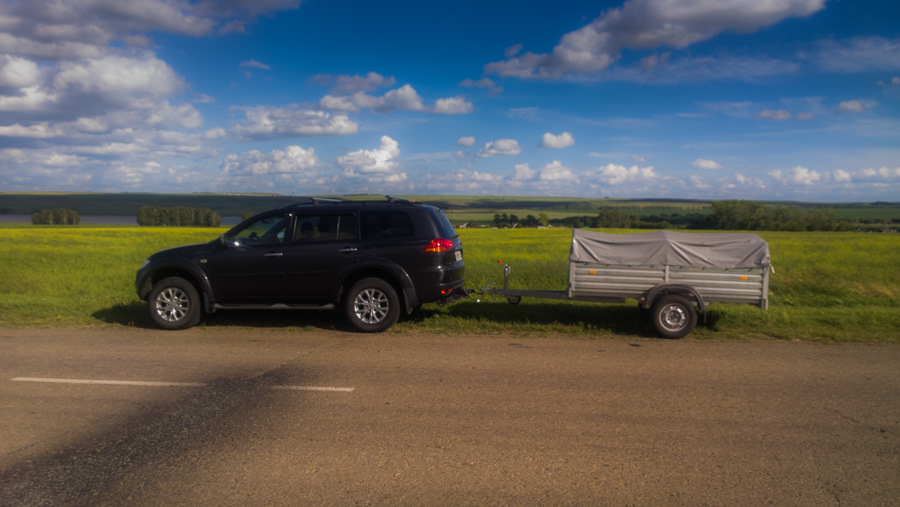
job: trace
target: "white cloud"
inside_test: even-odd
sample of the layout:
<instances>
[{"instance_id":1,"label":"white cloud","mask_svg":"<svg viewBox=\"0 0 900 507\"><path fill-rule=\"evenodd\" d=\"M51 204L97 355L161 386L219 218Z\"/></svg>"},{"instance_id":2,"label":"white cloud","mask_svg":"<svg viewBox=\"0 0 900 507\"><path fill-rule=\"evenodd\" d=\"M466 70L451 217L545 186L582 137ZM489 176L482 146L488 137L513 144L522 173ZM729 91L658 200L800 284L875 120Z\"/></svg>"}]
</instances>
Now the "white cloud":
<instances>
[{"instance_id":1,"label":"white cloud","mask_svg":"<svg viewBox=\"0 0 900 507\"><path fill-rule=\"evenodd\" d=\"M42 73L37 64L27 59L9 55L0 55L0 83L4 86L19 88L31 87L40 84L42 80Z\"/></svg>"},{"instance_id":2,"label":"white cloud","mask_svg":"<svg viewBox=\"0 0 900 507\"><path fill-rule=\"evenodd\" d=\"M337 162L343 169L343 177L361 177L371 183L397 183L408 178L405 172L398 171L398 163L396 159L400 154L399 144L393 139L386 135L381 137L379 148L371 150L359 150L338 158Z\"/></svg>"},{"instance_id":3,"label":"white cloud","mask_svg":"<svg viewBox=\"0 0 900 507\"><path fill-rule=\"evenodd\" d=\"M87 95L109 101L116 105L132 107L139 105L141 100L158 100L183 90L186 86L182 78L166 63L150 54L145 54L138 58L113 56L76 62L62 62L59 67L59 71L53 79L53 88L65 94Z\"/></svg>"},{"instance_id":4,"label":"white cloud","mask_svg":"<svg viewBox=\"0 0 900 507\"><path fill-rule=\"evenodd\" d=\"M503 87L498 86L494 81L488 78L484 78L477 80L467 79L461 82L459 86L477 88L484 88L488 89L488 94L492 96L502 93Z\"/></svg>"},{"instance_id":5,"label":"white cloud","mask_svg":"<svg viewBox=\"0 0 900 507\"><path fill-rule=\"evenodd\" d=\"M701 190L705 190L711 188L709 184L705 183L701 177L697 175L691 175L689 178L694 188Z\"/></svg>"},{"instance_id":6,"label":"white cloud","mask_svg":"<svg viewBox=\"0 0 900 507\"><path fill-rule=\"evenodd\" d=\"M293 178L299 176L307 179L315 176L320 163L313 148L306 149L296 145L291 145L282 150L273 150L268 153L263 153L257 150L239 154L228 154L223 161L223 170L219 180L234 185L238 185L238 180L264 178L287 175Z\"/></svg>"},{"instance_id":7,"label":"white cloud","mask_svg":"<svg viewBox=\"0 0 900 507\"><path fill-rule=\"evenodd\" d=\"M282 108L265 106L234 108L244 112L246 120L232 129L240 137L251 138L272 138L318 136L345 135L358 133L358 125L352 121L344 114L331 114L326 112L306 109L298 105L290 105Z\"/></svg>"},{"instance_id":8,"label":"white cloud","mask_svg":"<svg viewBox=\"0 0 900 507\"><path fill-rule=\"evenodd\" d=\"M758 178L750 177L745 176L737 172L734 176L734 180L738 183L732 188L746 188L765 189L766 187L764 182Z\"/></svg>"},{"instance_id":9,"label":"white cloud","mask_svg":"<svg viewBox=\"0 0 900 507\"><path fill-rule=\"evenodd\" d=\"M145 34L155 32L167 32L191 36L207 36L218 32L241 31L244 24L262 13L297 8L301 0L273 0L269 1L233 0L226 2L190 2L174 0L108 1L84 0L24 0L4 2L2 20L4 31L0 36L0 46L9 52L48 59L96 58L116 52L109 43L115 39L139 47L150 47L150 42Z\"/></svg>"},{"instance_id":10,"label":"white cloud","mask_svg":"<svg viewBox=\"0 0 900 507\"><path fill-rule=\"evenodd\" d=\"M837 112L844 114L860 113L873 108L878 104L874 101L860 100L849 100L840 102L837 108Z\"/></svg>"},{"instance_id":11,"label":"white cloud","mask_svg":"<svg viewBox=\"0 0 900 507\"><path fill-rule=\"evenodd\" d=\"M18 123L6 126L0 125L0 137L9 137L28 138L43 139L62 136L65 132L61 129L50 126L47 122L42 122L24 126Z\"/></svg>"},{"instance_id":12,"label":"white cloud","mask_svg":"<svg viewBox=\"0 0 900 507\"><path fill-rule=\"evenodd\" d=\"M577 183L579 179L571 169L562 165L561 161L555 160L549 164L548 164L541 169L539 177L540 180L546 182L573 182Z\"/></svg>"},{"instance_id":13,"label":"white cloud","mask_svg":"<svg viewBox=\"0 0 900 507\"><path fill-rule=\"evenodd\" d=\"M617 60L622 49L650 49L667 46L682 49L725 32L749 33L792 17L811 15L824 7L824 0L795 0L761 3L742 0L727 0L698 2L691 0L629 0L620 8L610 9L587 26L564 35L551 54L527 53L505 61L492 63L485 66L486 73L522 77L558 78L567 73L590 73L604 70Z\"/></svg>"},{"instance_id":14,"label":"white cloud","mask_svg":"<svg viewBox=\"0 0 900 507\"><path fill-rule=\"evenodd\" d=\"M333 85L329 93L333 95L350 95L362 92L370 92L379 88L392 86L396 84L396 79L393 77L387 77L375 72L369 72L364 76L356 75L352 76L348 75L320 75L314 76L313 80L325 85Z\"/></svg>"},{"instance_id":15,"label":"white cloud","mask_svg":"<svg viewBox=\"0 0 900 507\"><path fill-rule=\"evenodd\" d=\"M501 140L487 142L484 147L478 152L478 156L485 158L500 155L517 155L521 153L521 149L517 141L512 139L499 139Z\"/></svg>"},{"instance_id":16,"label":"white cloud","mask_svg":"<svg viewBox=\"0 0 900 507\"><path fill-rule=\"evenodd\" d=\"M855 175L857 178L868 179L892 180L900 178L900 166L893 169L883 166L878 169L869 168L858 171Z\"/></svg>"},{"instance_id":17,"label":"white cloud","mask_svg":"<svg viewBox=\"0 0 900 507\"><path fill-rule=\"evenodd\" d=\"M725 55L693 55L678 57L660 58L655 55L630 66L614 66L599 74L582 77L600 81L618 81L661 84L722 80L738 80L755 82L764 77L795 74L801 66L793 61L777 59L763 56Z\"/></svg>"},{"instance_id":18,"label":"white cloud","mask_svg":"<svg viewBox=\"0 0 900 507\"><path fill-rule=\"evenodd\" d=\"M536 174L536 171L530 168L529 164L525 163L521 164L516 164L514 167L514 175L512 176L512 180L517 181L521 181L530 180L534 178Z\"/></svg>"},{"instance_id":19,"label":"white cloud","mask_svg":"<svg viewBox=\"0 0 900 507\"><path fill-rule=\"evenodd\" d=\"M828 40L817 42L811 56L812 61L825 70L829 71L850 73L872 71L893 71L900 70L900 39L888 39L881 37L860 37L847 40Z\"/></svg>"},{"instance_id":20,"label":"white cloud","mask_svg":"<svg viewBox=\"0 0 900 507\"><path fill-rule=\"evenodd\" d=\"M698 158L691 163L692 166L700 169L709 170L716 170L724 168L722 165L712 160Z\"/></svg>"},{"instance_id":21,"label":"white cloud","mask_svg":"<svg viewBox=\"0 0 900 507\"><path fill-rule=\"evenodd\" d=\"M821 180L822 178L821 174L816 171L800 166L795 166L790 172L786 179L786 182L801 185L809 186Z\"/></svg>"},{"instance_id":22,"label":"white cloud","mask_svg":"<svg viewBox=\"0 0 900 507\"><path fill-rule=\"evenodd\" d=\"M476 141L475 137L471 136L463 136L458 139L456 144L460 146L464 146L469 147L473 146L477 142Z\"/></svg>"},{"instance_id":23,"label":"white cloud","mask_svg":"<svg viewBox=\"0 0 900 507\"><path fill-rule=\"evenodd\" d=\"M203 119L200 113L190 104L185 104L174 106L170 105L168 101L164 101L158 108L152 109L146 121L150 125L157 125L157 124L187 128L197 128L202 125Z\"/></svg>"},{"instance_id":24,"label":"white cloud","mask_svg":"<svg viewBox=\"0 0 900 507\"><path fill-rule=\"evenodd\" d=\"M755 114L754 117L760 119L778 121L792 119L792 114L788 110L784 109L773 110L771 109L765 109L760 112Z\"/></svg>"},{"instance_id":25,"label":"white cloud","mask_svg":"<svg viewBox=\"0 0 900 507\"><path fill-rule=\"evenodd\" d=\"M246 61L240 62L239 66L245 68L254 68L264 70L271 70L270 66L261 62L254 60L250 60Z\"/></svg>"},{"instance_id":26,"label":"white cloud","mask_svg":"<svg viewBox=\"0 0 900 507\"><path fill-rule=\"evenodd\" d=\"M642 181L650 181L659 178L652 166L642 167L635 166L627 167L611 163L588 172L588 177L597 177L603 182L610 185L619 185L627 182Z\"/></svg>"},{"instance_id":27,"label":"white cloud","mask_svg":"<svg viewBox=\"0 0 900 507\"><path fill-rule=\"evenodd\" d=\"M407 84L397 89L391 90L380 96L372 96L360 91L350 95L343 96L327 95L319 100L319 107L326 109L354 112L367 109L380 113L389 113L395 111L417 111L430 112L438 114L467 114L473 110L472 104L466 101L464 97L459 96L451 98L438 99L434 106L426 106L422 98L411 85Z\"/></svg>"},{"instance_id":28,"label":"white cloud","mask_svg":"<svg viewBox=\"0 0 900 507\"><path fill-rule=\"evenodd\" d=\"M221 139L227 136L227 131L222 128L219 127L210 129L203 133L203 138L209 140Z\"/></svg>"},{"instance_id":29,"label":"white cloud","mask_svg":"<svg viewBox=\"0 0 900 507\"><path fill-rule=\"evenodd\" d=\"M449 192L488 195L494 195L501 191L504 185L504 178L498 175L465 169L458 169L430 175L424 183L424 188L436 192Z\"/></svg>"},{"instance_id":30,"label":"white cloud","mask_svg":"<svg viewBox=\"0 0 900 507\"><path fill-rule=\"evenodd\" d=\"M847 183L851 182L852 178L850 173L841 169L837 169L833 174L833 178L835 182L843 183Z\"/></svg>"},{"instance_id":31,"label":"white cloud","mask_svg":"<svg viewBox=\"0 0 900 507\"><path fill-rule=\"evenodd\" d=\"M569 147L575 144L572 134L568 132L564 132L558 136L548 132L543 135L541 145L543 147L558 149Z\"/></svg>"},{"instance_id":32,"label":"white cloud","mask_svg":"<svg viewBox=\"0 0 900 507\"><path fill-rule=\"evenodd\" d=\"M431 111L438 114L467 114L472 112L474 108L472 103L465 100L465 97L461 96L450 98L443 98L436 101Z\"/></svg>"},{"instance_id":33,"label":"white cloud","mask_svg":"<svg viewBox=\"0 0 900 507\"><path fill-rule=\"evenodd\" d=\"M0 79L4 86L0 87L0 110L32 113L44 119L69 120L74 117L97 116L116 110L147 110L160 107L165 98L185 89L186 85L170 66L150 53L142 53L129 56L109 56L61 62L57 65L38 66L35 62L22 58L8 57L0 59Z\"/></svg>"}]
</instances>

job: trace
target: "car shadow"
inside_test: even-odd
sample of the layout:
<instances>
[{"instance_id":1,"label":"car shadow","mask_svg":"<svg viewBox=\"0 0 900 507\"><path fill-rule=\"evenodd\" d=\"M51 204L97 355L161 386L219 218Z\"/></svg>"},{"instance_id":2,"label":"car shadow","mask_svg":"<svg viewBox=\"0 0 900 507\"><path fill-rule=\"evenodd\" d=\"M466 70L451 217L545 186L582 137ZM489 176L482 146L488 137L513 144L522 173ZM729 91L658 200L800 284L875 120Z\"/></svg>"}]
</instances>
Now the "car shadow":
<instances>
[{"instance_id":1,"label":"car shadow","mask_svg":"<svg viewBox=\"0 0 900 507\"><path fill-rule=\"evenodd\" d=\"M131 303L118 304L109 308L98 310L91 315L93 318L107 324L117 324L129 327L146 328L151 328L153 327L149 317L146 313L146 303L139 301L129 302Z\"/></svg>"},{"instance_id":2,"label":"car shadow","mask_svg":"<svg viewBox=\"0 0 900 507\"><path fill-rule=\"evenodd\" d=\"M516 305L498 301L477 302L469 300L461 301L445 307L426 305L415 310L412 314L402 316L399 322L407 324L424 324L442 314L472 322L475 327L480 322L504 326L513 331L517 326L530 324L551 327L555 325L576 326L589 333L600 332L653 338L658 336L648 318L648 313L634 304L550 303L527 299ZM346 332L355 332L340 311L300 311L234 310L217 312L203 317L201 326L319 329ZM146 302L136 301L115 306L95 312L92 317L104 323L147 329L158 329L147 315ZM709 311L705 325L701 316L697 327L704 326L715 332L720 316L716 311Z\"/></svg>"},{"instance_id":3,"label":"car shadow","mask_svg":"<svg viewBox=\"0 0 900 507\"><path fill-rule=\"evenodd\" d=\"M636 304L549 303L525 300L515 305L498 301L481 302L467 301L458 302L445 308L422 308L407 318L408 322L423 322L441 313L475 322L488 322L494 324L506 325L513 330L517 325L530 324L545 326L562 325L575 325L589 332L601 331L610 333L646 337L657 337L646 312L639 309Z\"/></svg>"}]
</instances>

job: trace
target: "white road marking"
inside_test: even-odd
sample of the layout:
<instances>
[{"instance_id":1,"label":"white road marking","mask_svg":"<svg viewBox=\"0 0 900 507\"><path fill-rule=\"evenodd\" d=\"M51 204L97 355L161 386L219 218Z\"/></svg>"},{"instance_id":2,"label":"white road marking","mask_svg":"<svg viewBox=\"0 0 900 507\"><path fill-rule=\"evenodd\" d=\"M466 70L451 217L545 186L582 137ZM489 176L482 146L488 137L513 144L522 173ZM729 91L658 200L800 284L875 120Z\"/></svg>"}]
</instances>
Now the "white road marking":
<instances>
[{"instance_id":1,"label":"white road marking","mask_svg":"<svg viewBox=\"0 0 900 507\"><path fill-rule=\"evenodd\" d=\"M75 384L114 385L139 386L164 387L204 387L208 384L189 382L162 382L140 381L114 380L84 379L37 378L31 377L17 377L11 379L12 381ZM270 389L287 390L319 391L332 392L353 392L356 388L329 387L279 385L269 387Z\"/></svg>"},{"instance_id":2,"label":"white road marking","mask_svg":"<svg viewBox=\"0 0 900 507\"><path fill-rule=\"evenodd\" d=\"M283 386L271 386L270 389L285 390L299 390L316 391L339 392L353 392L356 388L328 387L302 386L294 386L287 385Z\"/></svg>"}]
</instances>

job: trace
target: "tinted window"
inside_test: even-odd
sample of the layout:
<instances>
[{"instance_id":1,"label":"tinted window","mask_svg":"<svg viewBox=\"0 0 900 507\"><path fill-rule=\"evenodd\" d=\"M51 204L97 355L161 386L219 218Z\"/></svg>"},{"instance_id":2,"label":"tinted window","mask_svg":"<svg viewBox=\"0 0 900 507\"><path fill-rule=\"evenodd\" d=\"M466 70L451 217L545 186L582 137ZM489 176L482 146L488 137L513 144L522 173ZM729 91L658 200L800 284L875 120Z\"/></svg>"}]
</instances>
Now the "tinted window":
<instances>
[{"instance_id":1,"label":"tinted window","mask_svg":"<svg viewBox=\"0 0 900 507\"><path fill-rule=\"evenodd\" d=\"M362 214L362 239L395 238L409 236L413 235L413 230L411 222L407 214L399 211L364 211Z\"/></svg>"},{"instance_id":2,"label":"tinted window","mask_svg":"<svg viewBox=\"0 0 900 507\"><path fill-rule=\"evenodd\" d=\"M441 237L446 238L455 238L457 235L451 223L444 213L438 209L431 210L432 211L440 233Z\"/></svg>"},{"instance_id":3,"label":"tinted window","mask_svg":"<svg viewBox=\"0 0 900 507\"><path fill-rule=\"evenodd\" d=\"M264 245L281 244L284 240L286 229L291 217L287 215L276 215L262 218L248 224L234 235L233 238L239 240L245 244L250 245Z\"/></svg>"},{"instance_id":4,"label":"tinted window","mask_svg":"<svg viewBox=\"0 0 900 507\"><path fill-rule=\"evenodd\" d=\"M325 215L304 215L298 216L294 242L308 242L344 240L352 240L357 238L357 221L355 216L351 214L329 214Z\"/></svg>"}]
</instances>

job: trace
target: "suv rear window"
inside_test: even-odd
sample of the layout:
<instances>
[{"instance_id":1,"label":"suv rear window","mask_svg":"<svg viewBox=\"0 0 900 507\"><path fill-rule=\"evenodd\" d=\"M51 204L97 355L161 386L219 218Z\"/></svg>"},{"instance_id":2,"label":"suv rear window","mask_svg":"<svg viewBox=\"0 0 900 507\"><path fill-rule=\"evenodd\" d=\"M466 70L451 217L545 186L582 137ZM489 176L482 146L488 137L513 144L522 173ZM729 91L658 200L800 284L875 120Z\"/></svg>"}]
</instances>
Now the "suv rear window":
<instances>
[{"instance_id":1,"label":"suv rear window","mask_svg":"<svg viewBox=\"0 0 900 507\"><path fill-rule=\"evenodd\" d=\"M341 240L356 240L356 217L351 214L326 214L324 215L299 215L297 220L296 233L294 237L294 242L319 242Z\"/></svg>"},{"instance_id":2,"label":"suv rear window","mask_svg":"<svg viewBox=\"0 0 900 507\"><path fill-rule=\"evenodd\" d=\"M438 226L441 237L446 238L453 238L458 236L452 224L443 212L435 208L432 213Z\"/></svg>"},{"instance_id":3,"label":"suv rear window","mask_svg":"<svg viewBox=\"0 0 900 507\"><path fill-rule=\"evenodd\" d=\"M409 217L406 213L398 211L364 211L362 215L361 233L362 239L392 238L410 236L413 234L412 224Z\"/></svg>"}]
</instances>

